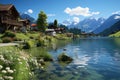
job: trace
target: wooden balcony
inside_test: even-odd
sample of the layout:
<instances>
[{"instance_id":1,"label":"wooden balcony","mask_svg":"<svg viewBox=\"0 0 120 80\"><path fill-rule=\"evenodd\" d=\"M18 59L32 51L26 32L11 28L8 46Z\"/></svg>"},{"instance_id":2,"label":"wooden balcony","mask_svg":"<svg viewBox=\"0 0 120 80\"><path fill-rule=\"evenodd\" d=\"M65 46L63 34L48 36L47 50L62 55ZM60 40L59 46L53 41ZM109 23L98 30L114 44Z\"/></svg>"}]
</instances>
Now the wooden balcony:
<instances>
[{"instance_id":1,"label":"wooden balcony","mask_svg":"<svg viewBox=\"0 0 120 80\"><path fill-rule=\"evenodd\" d=\"M21 22L16 21L18 20L11 20L7 19L9 20L2 20L2 24L3 23L11 25L19 26L23 26L23 23Z\"/></svg>"}]
</instances>

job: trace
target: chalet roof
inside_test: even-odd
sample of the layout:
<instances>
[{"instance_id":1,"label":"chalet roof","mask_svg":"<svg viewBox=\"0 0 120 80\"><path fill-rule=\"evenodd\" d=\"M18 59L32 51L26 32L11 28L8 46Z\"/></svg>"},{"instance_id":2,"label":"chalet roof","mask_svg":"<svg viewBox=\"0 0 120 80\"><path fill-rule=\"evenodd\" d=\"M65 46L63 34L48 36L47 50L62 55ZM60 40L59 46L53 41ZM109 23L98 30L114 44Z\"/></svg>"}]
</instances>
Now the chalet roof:
<instances>
[{"instance_id":1,"label":"chalet roof","mask_svg":"<svg viewBox=\"0 0 120 80\"><path fill-rule=\"evenodd\" d=\"M31 27L36 27L38 25L36 24L31 24Z\"/></svg>"},{"instance_id":2,"label":"chalet roof","mask_svg":"<svg viewBox=\"0 0 120 80\"><path fill-rule=\"evenodd\" d=\"M14 6L11 4L0 4L0 11L4 11L8 10L12 7Z\"/></svg>"}]
</instances>

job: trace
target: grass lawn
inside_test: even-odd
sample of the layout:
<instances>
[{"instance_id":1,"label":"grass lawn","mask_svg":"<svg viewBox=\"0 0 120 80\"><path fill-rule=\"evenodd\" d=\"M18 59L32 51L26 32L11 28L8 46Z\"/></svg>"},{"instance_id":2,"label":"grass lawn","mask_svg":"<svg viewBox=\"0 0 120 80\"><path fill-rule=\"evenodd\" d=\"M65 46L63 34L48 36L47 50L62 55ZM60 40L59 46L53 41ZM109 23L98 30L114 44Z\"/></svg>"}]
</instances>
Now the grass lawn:
<instances>
[{"instance_id":1,"label":"grass lawn","mask_svg":"<svg viewBox=\"0 0 120 80\"><path fill-rule=\"evenodd\" d=\"M120 37L120 30L119 32L109 35L109 37Z\"/></svg>"}]
</instances>

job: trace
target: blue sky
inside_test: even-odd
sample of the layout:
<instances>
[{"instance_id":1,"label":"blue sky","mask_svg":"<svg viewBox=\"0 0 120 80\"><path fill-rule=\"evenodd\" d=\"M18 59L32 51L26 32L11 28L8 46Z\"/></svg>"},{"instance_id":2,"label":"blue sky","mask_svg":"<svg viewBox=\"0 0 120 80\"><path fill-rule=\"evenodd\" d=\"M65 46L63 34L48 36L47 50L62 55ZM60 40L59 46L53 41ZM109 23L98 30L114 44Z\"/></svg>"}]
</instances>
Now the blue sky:
<instances>
[{"instance_id":1,"label":"blue sky","mask_svg":"<svg viewBox=\"0 0 120 80\"><path fill-rule=\"evenodd\" d=\"M17 9L19 12L28 14L36 19L37 19L38 14L42 9L48 16L48 22L53 22L55 18L56 19L57 19L59 23L61 23L66 20L71 21L75 21L76 23L84 19L84 18L93 17L97 18L102 17L106 18L110 16L111 15L113 14L111 13L120 13L120 0L0 0L0 3L3 4L14 4Z\"/></svg>"}]
</instances>

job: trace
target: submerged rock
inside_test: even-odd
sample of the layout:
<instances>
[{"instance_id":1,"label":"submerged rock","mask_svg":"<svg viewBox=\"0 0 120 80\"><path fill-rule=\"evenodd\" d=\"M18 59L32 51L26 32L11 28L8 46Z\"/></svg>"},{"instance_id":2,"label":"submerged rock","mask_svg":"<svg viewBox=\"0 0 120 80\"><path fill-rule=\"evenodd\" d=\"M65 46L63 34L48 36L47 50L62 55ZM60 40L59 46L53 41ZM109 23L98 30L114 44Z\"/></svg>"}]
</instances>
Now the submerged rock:
<instances>
[{"instance_id":1,"label":"submerged rock","mask_svg":"<svg viewBox=\"0 0 120 80\"><path fill-rule=\"evenodd\" d=\"M58 61L66 62L70 62L74 60L73 59L64 53L60 54L58 57Z\"/></svg>"}]
</instances>

